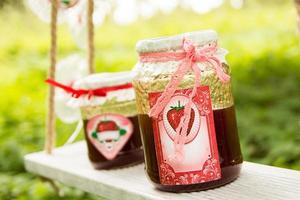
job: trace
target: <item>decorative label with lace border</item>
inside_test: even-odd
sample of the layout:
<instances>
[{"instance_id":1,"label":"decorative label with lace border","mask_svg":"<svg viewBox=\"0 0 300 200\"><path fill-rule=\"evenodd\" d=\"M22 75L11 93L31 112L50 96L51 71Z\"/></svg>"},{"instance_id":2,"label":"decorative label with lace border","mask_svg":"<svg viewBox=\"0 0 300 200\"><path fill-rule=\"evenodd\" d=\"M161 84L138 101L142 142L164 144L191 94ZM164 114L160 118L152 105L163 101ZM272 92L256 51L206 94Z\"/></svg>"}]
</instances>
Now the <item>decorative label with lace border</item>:
<instances>
[{"instance_id":1,"label":"decorative label with lace border","mask_svg":"<svg viewBox=\"0 0 300 200\"><path fill-rule=\"evenodd\" d=\"M192 101L192 109L186 136L184 138L184 143L182 147L182 157L180 161L172 159L176 146L174 142L176 135L176 128L179 126L180 120L183 115L185 105L188 101L189 95L192 91L192 89L181 89L176 91L167 105L157 118L152 118L156 153L159 170L160 182L164 185L181 185L202 183L220 179L221 177L221 173L215 132L211 98L208 86L202 86L197 88L197 93ZM150 108L154 105L161 94L160 92L149 93Z\"/></svg>"}]
</instances>

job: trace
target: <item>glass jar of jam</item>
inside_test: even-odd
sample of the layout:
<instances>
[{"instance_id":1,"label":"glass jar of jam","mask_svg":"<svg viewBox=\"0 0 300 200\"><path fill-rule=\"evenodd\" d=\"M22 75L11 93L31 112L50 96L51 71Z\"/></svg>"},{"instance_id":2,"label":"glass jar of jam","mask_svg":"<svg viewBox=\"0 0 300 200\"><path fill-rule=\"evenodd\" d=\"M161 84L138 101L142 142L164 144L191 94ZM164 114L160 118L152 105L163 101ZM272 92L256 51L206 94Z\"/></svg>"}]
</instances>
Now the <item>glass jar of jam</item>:
<instances>
[{"instance_id":1,"label":"glass jar of jam","mask_svg":"<svg viewBox=\"0 0 300 200\"><path fill-rule=\"evenodd\" d=\"M160 190L175 192L183 192L203 190L217 187L230 182L238 177L243 160L241 153L229 72L229 68L225 60L226 50L217 46L217 35L215 31L208 30L188 33L175 36L142 40L137 43L137 51L139 55L139 61L134 70L136 74L133 83L136 94L138 114L145 159L145 170L152 183Z\"/></svg>"},{"instance_id":2,"label":"glass jar of jam","mask_svg":"<svg viewBox=\"0 0 300 200\"><path fill-rule=\"evenodd\" d=\"M84 129L88 150L88 156L95 169L106 169L131 165L139 163L143 161L143 153L136 107L135 94L131 83L132 79L132 74L129 72L120 72L118 73L103 73L91 75L79 80L74 83L74 88L76 89L76 93L70 104L79 106L84 124Z\"/></svg>"}]
</instances>

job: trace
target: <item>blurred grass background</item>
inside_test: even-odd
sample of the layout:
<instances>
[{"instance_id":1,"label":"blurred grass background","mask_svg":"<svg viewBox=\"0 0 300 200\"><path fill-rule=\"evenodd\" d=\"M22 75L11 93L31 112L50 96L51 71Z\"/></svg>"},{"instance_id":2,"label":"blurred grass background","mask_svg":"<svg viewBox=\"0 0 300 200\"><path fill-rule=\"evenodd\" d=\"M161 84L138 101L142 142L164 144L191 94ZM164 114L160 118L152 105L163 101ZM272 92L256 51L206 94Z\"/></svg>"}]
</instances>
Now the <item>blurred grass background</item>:
<instances>
[{"instance_id":1,"label":"blurred grass background","mask_svg":"<svg viewBox=\"0 0 300 200\"><path fill-rule=\"evenodd\" d=\"M241 9L237 10L226 5L205 15L201 15L185 10L179 9L169 15L160 14L148 20L141 20L128 26L117 26L108 18L103 25L96 30L96 59L97 71L109 71L128 70L132 68L137 59L134 48L136 41L143 38L174 34L190 31L210 28L219 32L221 45L230 51L228 61L232 68L232 77L241 143L245 160L282 167L300 170L300 56L299 39L297 35L295 22L296 14L292 1L281 1L253 1ZM16 7L9 5L3 7L0 11L0 106L0 199L96 199L96 197L71 188L60 185L65 196L59 197L48 183L31 174L24 172L23 157L26 153L42 150L44 143L44 129L46 85L44 83L48 67L49 33L49 26L42 22L28 10L20 5ZM63 58L73 52L79 51L75 45L66 27L59 26L59 58ZM62 145L66 140L74 127L57 121L58 145Z\"/></svg>"}]
</instances>

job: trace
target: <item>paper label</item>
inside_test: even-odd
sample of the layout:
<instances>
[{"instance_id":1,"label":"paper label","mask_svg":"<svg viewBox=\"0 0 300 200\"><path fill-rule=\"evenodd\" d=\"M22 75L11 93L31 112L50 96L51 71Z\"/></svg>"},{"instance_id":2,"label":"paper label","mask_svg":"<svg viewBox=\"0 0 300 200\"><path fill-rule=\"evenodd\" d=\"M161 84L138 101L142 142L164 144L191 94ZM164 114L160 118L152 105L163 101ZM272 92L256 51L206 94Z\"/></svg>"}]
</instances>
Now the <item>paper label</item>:
<instances>
[{"instance_id":1,"label":"paper label","mask_svg":"<svg viewBox=\"0 0 300 200\"><path fill-rule=\"evenodd\" d=\"M174 144L174 139L176 134L175 130L178 126L181 118L183 115L184 106L188 101L192 89L187 89L177 90L172 97L170 101L156 119L152 119L155 144L158 165L161 184L166 185L179 185L194 184L212 181L221 178L221 170L218 155L218 151L215 132L213 114L210 95L209 86L204 86L197 88L197 95L193 98L191 115L188 128L188 131L183 149L184 157L182 161L177 162L169 157L175 153ZM149 93L150 108L154 105L161 94L161 92Z\"/></svg>"},{"instance_id":2,"label":"paper label","mask_svg":"<svg viewBox=\"0 0 300 200\"><path fill-rule=\"evenodd\" d=\"M133 125L131 121L127 118L121 115L117 114L102 114L94 117L89 120L87 126L87 132L88 138L91 142L97 149L106 159L110 160L114 159L128 141L133 132Z\"/></svg>"}]
</instances>

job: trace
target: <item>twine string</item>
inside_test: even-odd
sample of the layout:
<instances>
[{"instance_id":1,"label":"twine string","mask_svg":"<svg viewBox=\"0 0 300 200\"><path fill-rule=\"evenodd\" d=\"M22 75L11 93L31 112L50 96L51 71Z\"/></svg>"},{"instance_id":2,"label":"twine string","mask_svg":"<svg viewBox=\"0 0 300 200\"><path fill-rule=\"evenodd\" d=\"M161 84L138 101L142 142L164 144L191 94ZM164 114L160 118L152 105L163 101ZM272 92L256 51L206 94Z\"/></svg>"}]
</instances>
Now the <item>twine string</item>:
<instances>
[{"instance_id":1,"label":"twine string","mask_svg":"<svg viewBox=\"0 0 300 200\"><path fill-rule=\"evenodd\" d=\"M48 114L46 122L46 134L45 149L48 154L51 154L53 149L55 145L56 136L55 129L55 114L54 101L55 91L54 87L50 84L48 91ZM51 3L51 23L50 32L51 36L50 57L50 67L48 71L48 77L51 79L55 79L56 62L57 46L57 22L58 4L58 0L52 0Z\"/></svg>"},{"instance_id":2,"label":"twine string","mask_svg":"<svg viewBox=\"0 0 300 200\"><path fill-rule=\"evenodd\" d=\"M95 72L94 67L94 28L93 19L94 5L94 1L92 0L88 0L87 11L87 24L88 32L87 36L88 44L88 59L89 73L91 74Z\"/></svg>"}]
</instances>

